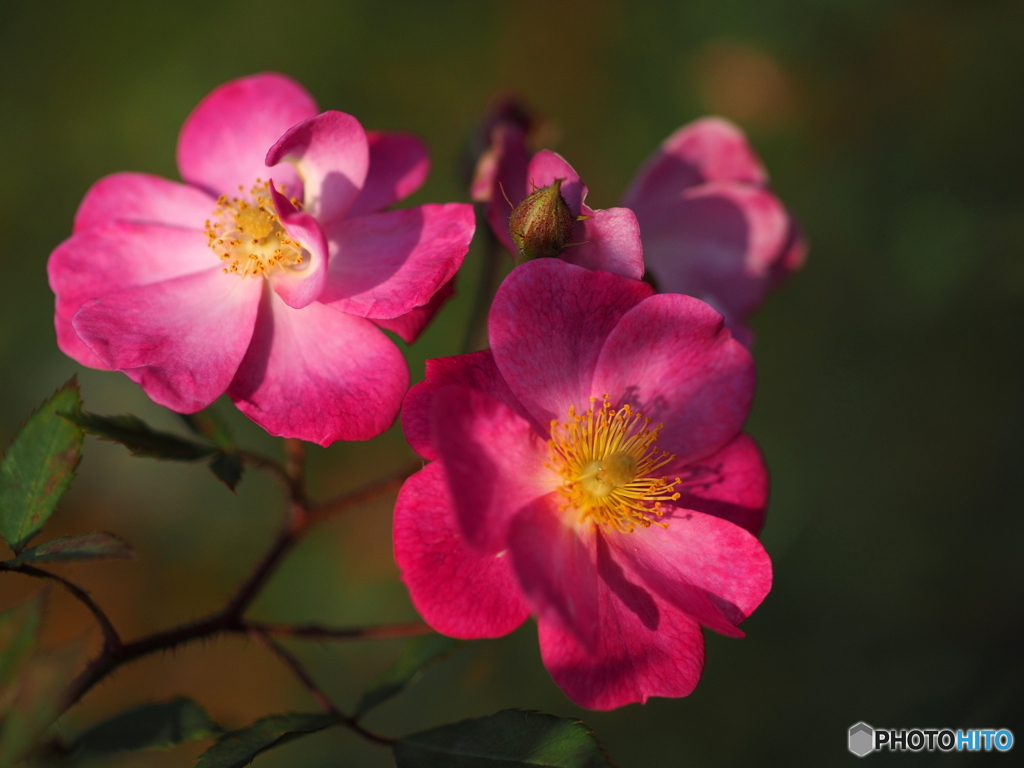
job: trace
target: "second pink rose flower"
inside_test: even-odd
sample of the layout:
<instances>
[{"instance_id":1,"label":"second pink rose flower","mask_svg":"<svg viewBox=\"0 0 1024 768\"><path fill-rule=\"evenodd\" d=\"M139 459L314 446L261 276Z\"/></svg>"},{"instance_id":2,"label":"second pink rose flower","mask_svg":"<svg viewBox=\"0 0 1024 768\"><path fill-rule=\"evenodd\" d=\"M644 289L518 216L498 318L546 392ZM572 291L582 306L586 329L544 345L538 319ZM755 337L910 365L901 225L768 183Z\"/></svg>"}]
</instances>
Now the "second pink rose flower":
<instances>
[{"instance_id":1,"label":"second pink rose flower","mask_svg":"<svg viewBox=\"0 0 1024 768\"><path fill-rule=\"evenodd\" d=\"M657 696L684 697L696 686L705 660L701 625L730 636L743 636L738 626L760 603L771 587L771 561L757 538L767 500L767 472L755 443L741 432L755 386L752 357L723 326L722 317L702 301L676 294L653 295L650 285L603 271L591 271L550 258L531 261L515 269L499 289L488 321L492 350L428 361L426 380L410 389L401 417L408 441L430 464L407 481L399 495L394 518L395 556L416 607L432 628L462 638L496 637L512 631L532 613L537 617L543 662L569 697L586 708L607 709Z\"/></svg>"}]
</instances>

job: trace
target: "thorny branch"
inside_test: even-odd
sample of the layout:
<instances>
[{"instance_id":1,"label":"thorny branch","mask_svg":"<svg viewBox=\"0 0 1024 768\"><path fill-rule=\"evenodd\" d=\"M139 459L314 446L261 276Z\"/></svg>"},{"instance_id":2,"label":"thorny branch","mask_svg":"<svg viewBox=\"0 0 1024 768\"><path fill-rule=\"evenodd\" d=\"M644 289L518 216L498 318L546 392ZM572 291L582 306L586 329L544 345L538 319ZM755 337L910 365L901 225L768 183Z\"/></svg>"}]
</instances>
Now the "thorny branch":
<instances>
[{"instance_id":1,"label":"thorny branch","mask_svg":"<svg viewBox=\"0 0 1024 768\"><path fill-rule=\"evenodd\" d=\"M274 640L272 636L317 639L371 639L405 637L429 633L429 628L420 621L377 626L331 627L313 624L291 625L246 620L244 614L284 557L306 532L329 516L396 490L406 478L423 467L420 460L409 462L394 473L320 505L313 505L308 499L305 488L305 448L298 440L285 440L286 462L282 464L264 455L243 451L238 454L245 463L267 471L279 479L288 496L289 518L271 546L221 609L205 617L126 642L122 639L105 613L84 590L61 576L32 566L0 566L0 570L58 582L89 609L102 629L104 640L103 649L72 682L65 693L61 709L65 711L114 670L131 661L158 651L169 650L195 640L222 634L246 634L256 639L280 657L326 711L338 717L339 722L374 743L389 745L390 740L366 730L354 718L341 713L317 687L297 660Z\"/></svg>"}]
</instances>

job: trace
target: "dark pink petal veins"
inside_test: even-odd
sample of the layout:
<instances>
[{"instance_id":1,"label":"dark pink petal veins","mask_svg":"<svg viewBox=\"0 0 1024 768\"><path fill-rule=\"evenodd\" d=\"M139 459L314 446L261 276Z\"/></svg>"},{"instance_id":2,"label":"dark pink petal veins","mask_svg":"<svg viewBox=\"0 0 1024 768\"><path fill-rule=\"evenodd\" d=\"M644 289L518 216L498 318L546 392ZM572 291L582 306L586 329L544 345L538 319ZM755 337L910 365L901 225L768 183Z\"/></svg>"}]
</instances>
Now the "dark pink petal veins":
<instances>
[{"instance_id":1,"label":"dark pink petal veins","mask_svg":"<svg viewBox=\"0 0 1024 768\"><path fill-rule=\"evenodd\" d=\"M718 451L740 431L749 411L754 389L754 368L752 356L724 327L721 315L701 301L677 294L660 294L647 299L625 315L608 335L600 354L590 392L597 397L609 394L616 407L627 402L655 424L664 424L657 443L659 449L675 455L679 464L687 464Z\"/></svg>"},{"instance_id":2,"label":"dark pink petal veins","mask_svg":"<svg viewBox=\"0 0 1024 768\"><path fill-rule=\"evenodd\" d=\"M489 317L489 334L495 361L509 387L537 422L546 429L552 419L565 420L569 406L587 406L599 353L613 328L627 312L654 293L649 285L610 273L590 271L554 258L530 261L512 271L498 290Z\"/></svg>"},{"instance_id":3,"label":"dark pink petal veins","mask_svg":"<svg viewBox=\"0 0 1024 768\"><path fill-rule=\"evenodd\" d=\"M425 379L411 388L405 399L402 411L402 426L410 446L424 458L435 459L439 456L433 445L431 422L434 396L439 389L451 385L461 385L480 391L501 402L525 419L529 418L508 387L497 368L490 349L452 357L427 359Z\"/></svg>"},{"instance_id":4,"label":"dark pink petal veins","mask_svg":"<svg viewBox=\"0 0 1024 768\"><path fill-rule=\"evenodd\" d=\"M495 553L507 548L507 523L522 507L551 489L555 483L554 476L544 467L548 454L547 446L530 424L502 402L481 391L455 384L439 388L434 394L431 409L431 443L443 464L460 527L469 546L482 552Z\"/></svg>"},{"instance_id":5,"label":"dark pink petal veins","mask_svg":"<svg viewBox=\"0 0 1024 768\"><path fill-rule=\"evenodd\" d=\"M634 702L644 703L652 696L679 697L689 695L697 685L704 662L704 640L697 622L647 590L637 576L614 560L606 544L599 537L597 549L597 569L600 575L598 597L601 624L597 647L588 649L555 621L538 621L542 660L555 681L572 700L584 707L601 710L613 709Z\"/></svg>"},{"instance_id":6,"label":"dark pink petal veins","mask_svg":"<svg viewBox=\"0 0 1024 768\"><path fill-rule=\"evenodd\" d=\"M419 189L427 178L430 167L429 153L425 144L416 136L407 133L370 131L366 133L369 146L369 168L363 188L347 215L353 217L384 210Z\"/></svg>"},{"instance_id":7,"label":"dark pink petal veins","mask_svg":"<svg viewBox=\"0 0 1024 768\"><path fill-rule=\"evenodd\" d=\"M575 514L559 509L561 497L552 492L533 500L514 517L508 531L508 543L515 570L523 592L540 622L555 622L567 631L587 649L594 650L598 647L603 629L598 600L598 574L595 559L595 541L598 536L591 528L576 525Z\"/></svg>"},{"instance_id":8,"label":"dark pink petal veins","mask_svg":"<svg viewBox=\"0 0 1024 768\"><path fill-rule=\"evenodd\" d=\"M339 220L326 228L331 250L331 264L321 301L347 313L373 319L392 319L429 303L433 297L457 272L469 247L475 228L473 209L467 204L428 205Z\"/></svg>"}]
</instances>

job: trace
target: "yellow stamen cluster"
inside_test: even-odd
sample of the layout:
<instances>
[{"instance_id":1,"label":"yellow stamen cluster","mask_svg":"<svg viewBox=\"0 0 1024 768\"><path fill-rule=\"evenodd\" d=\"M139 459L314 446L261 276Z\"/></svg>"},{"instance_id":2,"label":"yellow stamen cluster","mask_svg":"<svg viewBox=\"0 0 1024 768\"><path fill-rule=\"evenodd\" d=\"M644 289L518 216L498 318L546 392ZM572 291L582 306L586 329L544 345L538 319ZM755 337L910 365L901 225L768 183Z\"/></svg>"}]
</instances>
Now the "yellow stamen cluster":
<instances>
[{"instance_id":1,"label":"yellow stamen cluster","mask_svg":"<svg viewBox=\"0 0 1024 768\"><path fill-rule=\"evenodd\" d=\"M223 195L219 198L211 219L206 221L205 226L209 246L225 263L224 272L247 276L267 276L273 268L286 269L303 263L302 246L287 235L281 223L270 192L270 183L258 180L251 189L248 198ZM293 198L292 203L297 206L299 201ZM239 191L244 193L244 188L239 185Z\"/></svg>"},{"instance_id":2,"label":"yellow stamen cluster","mask_svg":"<svg viewBox=\"0 0 1024 768\"><path fill-rule=\"evenodd\" d=\"M590 399L591 407L582 415L571 405L567 423L552 422L548 466L563 477L559 490L565 500L561 507L563 511L571 510L578 514L580 523L588 520L624 533L632 532L637 526L648 527L665 513L660 502L679 499L680 494L673 489L681 482L679 478L651 477L652 473L674 460L676 456L657 450L655 445L663 424L649 430L650 420L626 404L617 409L612 408L609 396L605 395L599 408L595 397Z\"/></svg>"}]
</instances>

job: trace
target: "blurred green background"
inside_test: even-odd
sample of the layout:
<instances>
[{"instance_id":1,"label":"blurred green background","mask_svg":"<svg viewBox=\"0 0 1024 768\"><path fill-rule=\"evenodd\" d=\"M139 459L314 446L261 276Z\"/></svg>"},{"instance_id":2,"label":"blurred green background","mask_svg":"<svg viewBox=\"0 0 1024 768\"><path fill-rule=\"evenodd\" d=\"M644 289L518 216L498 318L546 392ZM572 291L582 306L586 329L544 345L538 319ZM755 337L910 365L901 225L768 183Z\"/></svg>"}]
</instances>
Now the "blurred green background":
<instances>
[{"instance_id":1,"label":"blurred green background","mask_svg":"<svg viewBox=\"0 0 1024 768\"><path fill-rule=\"evenodd\" d=\"M138 170L176 178L173 149L180 124L199 99L225 79L275 69L304 82L323 107L353 112L367 127L418 131L433 150L432 177L411 202L466 200L455 168L460 148L496 88L516 88L556 126L557 145L588 183L594 207L613 206L640 162L676 127L706 113L724 114L747 128L781 196L803 221L812 246L807 267L755 317L759 387L749 429L764 447L773 476L773 497L763 538L776 567L775 587L737 642L709 634L705 675L693 696L603 713L581 712L559 692L540 663L533 623L504 639L472 644L368 719L369 726L393 735L511 706L586 718L621 767L851 764L845 730L859 720L886 727L1008 727L1024 739L1022 609L1024 605L1024 386L1024 146L1018 137L1024 113L1024 4L1018 1L754 0L523 2L127 2L4 3L0 18L0 144L5 148L0 195L0 441L5 445L27 413L77 369L56 349L44 266L50 250L69 234L74 210L90 183L111 171ZM139 561L65 566L60 570L88 587L129 637L217 607L267 544L283 514L278 491L268 479L249 473L235 497L200 468L129 458L122 448L89 439L79 478L48 529L53 535L111 529L136 545ZM264 619L345 624L414 618L390 551L390 499L353 510L314 533L291 557L253 612ZM314 706L273 657L245 640L231 637L131 664L93 692L61 724L68 733L144 699L191 694L228 726L241 726L264 714ZM320 499L380 476L409 457L399 431L368 443L310 449L312 491ZM352 706L364 682L389 663L399 643L293 645L341 706ZM335 729L258 758L258 766L385 766L390 754ZM179 424L119 374L81 370L86 408L103 413L133 412L166 429ZM408 355L414 379L422 377L423 359L458 352L481 254L474 249L461 279L462 293ZM81 607L54 593L47 637L52 643L81 633L90 623ZM164 754L127 756L118 766L185 766L204 745L192 745ZM1012 754L903 757L917 764L1012 761ZM276 442L233 413L238 435L251 447L277 452ZM39 587L9 574L0 583L0 608Z\"/></svg>"}]
</instances>

